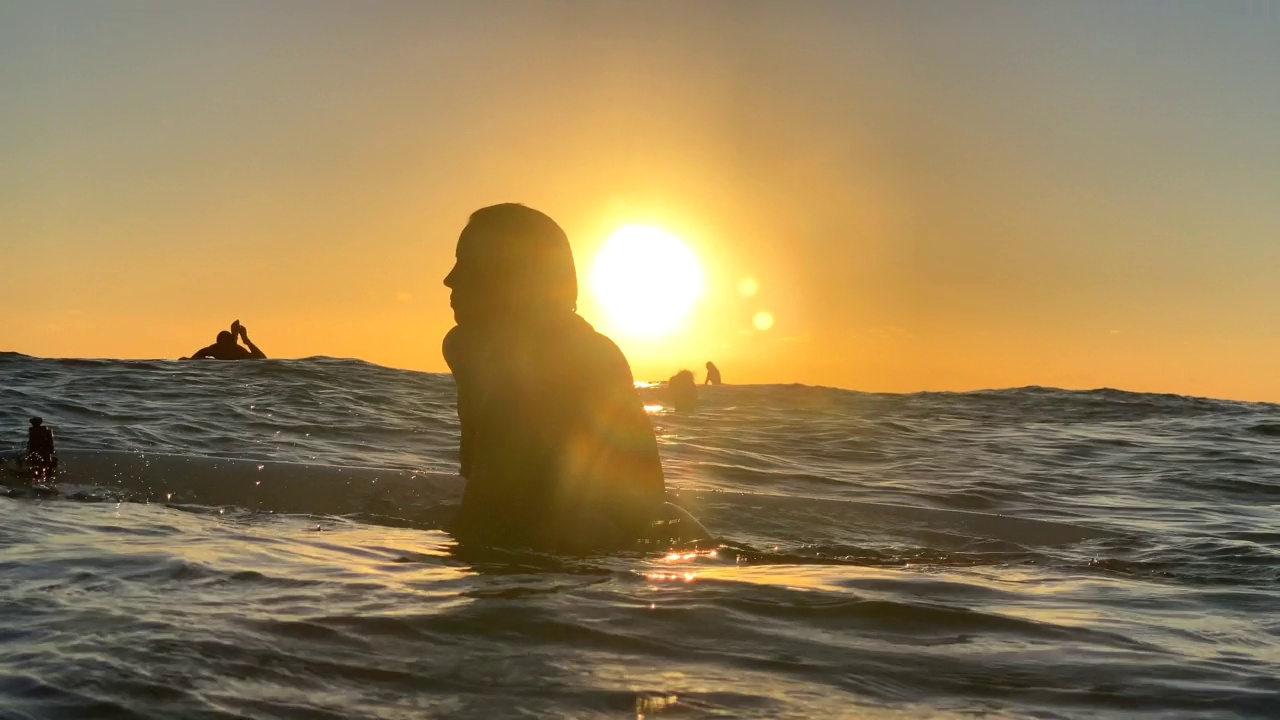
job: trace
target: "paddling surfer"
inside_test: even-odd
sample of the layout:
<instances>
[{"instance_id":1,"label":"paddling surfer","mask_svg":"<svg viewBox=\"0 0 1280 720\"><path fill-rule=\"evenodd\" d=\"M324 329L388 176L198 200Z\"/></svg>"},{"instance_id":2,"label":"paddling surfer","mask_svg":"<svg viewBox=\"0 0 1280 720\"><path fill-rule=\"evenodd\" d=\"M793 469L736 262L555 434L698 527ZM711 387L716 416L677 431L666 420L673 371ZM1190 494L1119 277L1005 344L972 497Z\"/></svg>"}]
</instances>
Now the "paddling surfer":
<instances>
[{"instance_id":1,"label":"paddling surfer","mask_svg":"<svg viewBox=\"0 0 1280 720\"><path fill-rule=\"evenodd\" d=\"M188 358L182 359L207 359L230 360L253 359L266 359L266 355L250 340L247 334L247 329L237 320L232 323L230 331L222 331L218 333L215 343L197 351ZM242 340L247 348L238 344L237 337Z\"/></svg>"}]
</instances>

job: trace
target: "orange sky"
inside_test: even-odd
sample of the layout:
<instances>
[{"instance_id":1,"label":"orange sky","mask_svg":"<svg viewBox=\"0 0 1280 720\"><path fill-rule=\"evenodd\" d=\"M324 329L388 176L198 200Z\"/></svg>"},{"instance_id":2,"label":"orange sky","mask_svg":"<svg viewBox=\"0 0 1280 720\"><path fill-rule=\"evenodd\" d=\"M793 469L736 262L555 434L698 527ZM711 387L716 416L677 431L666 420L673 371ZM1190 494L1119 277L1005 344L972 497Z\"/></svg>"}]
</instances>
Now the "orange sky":
<instances>
[{"instance_id":1,"label":"orange sky","mask_svg":"<svg viewBox=\"0 0 1280 720\"><path fill-rule=\"evenodd\" d=\"M706 266L708 290L685 332L656 342L617 337L640 379L658 379L713 358L729 382L796 382L895 391L1021 386L1109 387L1280 401L1279 263L1280 95L1274 88L1280 53L1267 24L1244 6L1159 2L1100 4L743 2L235 3L10 4L0 8L0 138L0 232L6 271L0 290L0 349L45 356L150 358L188 355L237 317L270 357L351 356L398 367L443 371L438 341L452 323L442 279L469 212L494 202L521 201L555 216L573 239L584 287L592 256L613 230L627 223L655 224L688 241ZM584 291L582 314L605 329L607 320ZM763 309L777 318L768 332L752 331L751 317ZM760 293L745 299L735 288L747 275L760 281Z\"/></svg>"}]
</instances>

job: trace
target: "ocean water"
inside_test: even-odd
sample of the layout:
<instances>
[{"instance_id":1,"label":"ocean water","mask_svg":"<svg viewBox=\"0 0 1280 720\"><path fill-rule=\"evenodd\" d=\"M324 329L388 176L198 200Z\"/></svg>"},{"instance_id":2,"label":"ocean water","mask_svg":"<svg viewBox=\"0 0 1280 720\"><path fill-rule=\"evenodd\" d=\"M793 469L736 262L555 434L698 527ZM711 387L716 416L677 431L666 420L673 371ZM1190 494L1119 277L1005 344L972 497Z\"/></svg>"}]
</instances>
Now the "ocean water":
<instances>
[{"instance_id":1,"label":"ocean water","mask_svg":"<svg viewBox=\"0 0 1280 720\"><path fill-rule=\"evenodd\" d=\"M21 445L28 415L39 414L56 430L66 467L59 498L0 497L0 718L561 718L1280 717L1280 406L1161 395L1034 388L969 393L873 394L797 385L704 388L700 410L680 415L662 408L661 388L644 388L673 495L720 537L719 543L680 553L573 558L498 551L459 554L440 525L459 497L452 378L327 358L250 363L54 360L0 354L0 448Z\"/></svg>"}]
</instances>

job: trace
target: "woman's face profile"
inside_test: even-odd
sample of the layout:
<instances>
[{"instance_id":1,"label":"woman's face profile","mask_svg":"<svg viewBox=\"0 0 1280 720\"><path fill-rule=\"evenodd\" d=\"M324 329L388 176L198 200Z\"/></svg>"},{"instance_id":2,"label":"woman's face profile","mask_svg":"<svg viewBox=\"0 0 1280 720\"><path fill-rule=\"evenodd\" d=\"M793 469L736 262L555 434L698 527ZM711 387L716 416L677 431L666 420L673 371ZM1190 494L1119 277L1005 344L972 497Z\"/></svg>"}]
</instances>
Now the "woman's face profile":
<instances>
[{"instance_id":1,"label":"woman's face profile","mask_svg":"<svg viewBox=\"0 0 1280 720\"><path fill-rule=\"evenodd\" d=\"M469 224L460 234L455 255L455 264L443 281L445 286L451 288L450 305L454 311L455 321L460 323L484 318L499 305L503 290L495 281L498 274L493 266L493 258L486 256L483 243Z\"/></svg>"}]
</instances>

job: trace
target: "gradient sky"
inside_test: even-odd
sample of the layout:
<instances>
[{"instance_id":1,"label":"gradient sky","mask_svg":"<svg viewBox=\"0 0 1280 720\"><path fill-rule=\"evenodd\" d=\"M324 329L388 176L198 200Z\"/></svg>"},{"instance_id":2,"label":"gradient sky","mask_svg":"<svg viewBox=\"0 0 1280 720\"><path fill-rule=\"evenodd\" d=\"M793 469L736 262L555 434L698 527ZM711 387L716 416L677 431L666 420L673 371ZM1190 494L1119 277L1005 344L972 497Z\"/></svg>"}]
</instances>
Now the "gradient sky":
<instances>
[{"instance_id":1,"label":"gradient sky","mask_svg":"<svg viewBox=\"0 0 1280 720\"><path fill-rule=\"evenodd\" d=\"M152 358L190 354L237 317L271 357L352 356L396 367L445 370L438 343L452 322L444 286L457 235L470 211L495 202L521 201L555 216L572 238L582 277L609 233L628 222L656 224L686 240L705 264L709 289L686 331L658 342L617 338L643 380L715 360L729 382L799 382L871 390L956 390L1033 384L1134 389L1280 402L1280 8L1273 3L1107 2L320 2L13 2L0 5L0 225L4 272L0 287L0 349L45 356ZM580 311L604 330L608 323L585 291ZM750 318L761 309L776 316L772 330L754 331ZM741 277L757 278L761 292L747 299L735 290Z\"/></svg>"}]
</instances>

